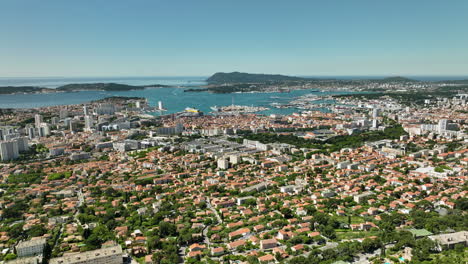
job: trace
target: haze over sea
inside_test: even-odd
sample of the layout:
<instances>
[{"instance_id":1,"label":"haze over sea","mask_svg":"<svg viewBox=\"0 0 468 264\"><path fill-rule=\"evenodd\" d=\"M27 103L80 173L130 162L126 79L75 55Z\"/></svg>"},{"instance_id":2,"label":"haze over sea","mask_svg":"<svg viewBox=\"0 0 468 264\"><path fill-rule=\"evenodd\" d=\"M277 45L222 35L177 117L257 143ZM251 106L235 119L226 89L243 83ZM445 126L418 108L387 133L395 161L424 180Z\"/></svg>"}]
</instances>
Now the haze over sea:
<instances>
[{"instance_id":1,"label":"haze over sea","mask_svg":"<svg viewBox=\"0 0 468 264\"><path fill-rule=\"evenodd\" d=\"M211 111L210 106L222 106L229 105L233 102L239 105L248 105L269 107L271 109L261 113L268 114L274 113L287 114L298 111L295 109L274 109L269 105L274 102L284 103L296 97L308 94L312 90L296 90L289 93L255 93L215 94L204 92L196 93L184 92L184 88L151 88L143 90L119 91L87 91L38 94L16 94L0 96L0 108L32 108L59 105L79 104L112 96L134 96L147 98L150 106L156 106L158 101L162 101L168 113L181 112L187 107L194 107L206 113ZM72 83L93 83L100 82L107 83L112 82L133 85L142 85L159 84L194 88L206 84L204 75L197 77L59 77L37 78L0 78L0 86L33 86L53 88ZM409 76L414 79L436 81L434 80L463 79L468 77L456 76L421 76L417 77ZM380 78L384 76L309 76L317 78L348 79L366 79ZM313 94L320 95L342 94L346 92L319 92ZM318 101L315 103L319 104L326 101Z\"/></svg>"},{"instance_id":2,"label":"haze over sea","mask_svg":"<svg viewBox=\"0 0 468 264\"><path fill-rule=\"evenodd\" d=\"M100 82L107 83L111 82L132 85L143 85L156 84L171 85L190 86L203 85L207 83L205 81L209 76L187 76L167 77L161 76L163 77L0 77L0 86L35 86L49 88L53 88L72 83L95 83ZM468 79L468 75L466 76L403 76L412 79L426 81L457 80ZM300 76L303 77L333 79L375 79L384 78L390 76Z\"/></svg>"}]
</instances>

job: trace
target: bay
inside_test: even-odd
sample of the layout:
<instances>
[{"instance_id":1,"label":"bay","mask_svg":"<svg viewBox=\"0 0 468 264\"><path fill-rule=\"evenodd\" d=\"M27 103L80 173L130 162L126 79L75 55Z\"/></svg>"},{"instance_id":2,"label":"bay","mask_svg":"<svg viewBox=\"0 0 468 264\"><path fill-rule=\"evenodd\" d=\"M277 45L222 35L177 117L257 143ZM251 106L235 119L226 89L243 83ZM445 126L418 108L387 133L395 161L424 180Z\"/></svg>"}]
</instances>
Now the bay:
<instances>
[{"instance_id":1,"label":"bay","mask_svg":"<svg viewBox=\"0 0 468 264\"><path fill-rule=\"evenodd\" d=\"M206 77L149 77L95 78L58 78L0 78L0 86L17 86L26 85L53 88L66 84L77 83L112 82L133 85L140 85L159 84L181 86L176 88L149 88L142 90L120 91L88 91L49 93L27 94L22 94L0 95L0 108L34 108L61 105L83 104L93 100L97 100L112 96L142 97L147 99L150 106L158 106L158 101L162 101L167 111L162 113L167 114L184 111L186 107L196 108L206 113L213 111L209 107L216 106L227 106L233 103L237 105L260 106L271 108L268 111L259 112L263 114L290 114L294 112L298 112L298 109L292 108L280 109L274 108L269 104L274 103L286 103L300 96L311 93L320 96L348 93L341 91L330 91L318 92L315 90L294 90L288 93L281 93L277 92L269 93L245 93L223 94L214 94L206 92L184 92L184 88L195 88L205 84ZM333 102L332 101L315 101L314 104L327 103ZM326 109L317 106L318 110L326 111Z\"/></svg>"}]
</instances>

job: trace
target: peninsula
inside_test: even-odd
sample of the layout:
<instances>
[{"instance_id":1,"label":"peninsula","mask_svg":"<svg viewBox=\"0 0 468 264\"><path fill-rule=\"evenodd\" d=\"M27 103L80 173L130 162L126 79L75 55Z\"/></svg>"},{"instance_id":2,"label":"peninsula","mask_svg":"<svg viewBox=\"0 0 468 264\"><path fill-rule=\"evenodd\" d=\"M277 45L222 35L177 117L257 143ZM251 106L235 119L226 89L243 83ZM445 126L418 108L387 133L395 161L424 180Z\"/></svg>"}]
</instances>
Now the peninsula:
<instances>
[{"instance_id":1,"label":"peninsula","mask_svg":"<svg viewBox=\"0 0 468 264\"><path fill-rule=\"evenodd\" d=\"M150 85L143 85L139 86L123 84L115 83L75 83L73 84L68 84L54 88L50 88L31 86L8 86L0 87L0 94L32 93L60 92L92 91L121 91L138 90L142 90L148 88L167 88L172 86L158 84Z\"/></svg>"},{"instance_id":2,"label":"peninsula","mask_svg":"<svg viewBox=\"0 0 468 264\"><path fill-rule=\"evenodd\" d=\"M226 73L219 72L206 79L207 85L200 88L190 88L183 91L188 92L232 93L269 92L288 92L292 90L306 89L327 90L342 90L365 91L380 92L384 91L391 92L405 92L409 91L418 92L422 90L427 90L431 91L443 87L451 87L451 90L465 90L468 85L468 80L426 81L416 80L399 76L370 79L372 78L348 79L318 78L299 77L273 74L256 74L236 72Z\"/></svg>"}]
</instances>

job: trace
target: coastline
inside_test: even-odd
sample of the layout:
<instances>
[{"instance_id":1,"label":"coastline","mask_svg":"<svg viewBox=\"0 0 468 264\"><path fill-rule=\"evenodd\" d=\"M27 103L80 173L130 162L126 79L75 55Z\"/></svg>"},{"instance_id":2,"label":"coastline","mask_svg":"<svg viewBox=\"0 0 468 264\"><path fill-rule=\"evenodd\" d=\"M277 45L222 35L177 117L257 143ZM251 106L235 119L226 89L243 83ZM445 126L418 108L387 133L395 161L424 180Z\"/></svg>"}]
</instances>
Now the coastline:
<instances>
[{"instance_id":1,"label":"coastline","mask_svg":"<svg viewBox=\"0 0 468 264\"><path fill-rule=\"evenodd\" d=\"M163 102L167 114L182 112L187 107L192 107L198 109L206 114L211 113L211 106L230 106L233 102L237 105L260 107L269 108L269 110L260 112L259 114L289 114L300 110L293 108L280 109L271 107L271 103L289 101L306 94L312 93L325 96L336 94L344 94L349 92L339 91L330 91L318 92L311 90L296 90L289 93L270 92L240 93L227 94L199 93L195 94L189 93L184 93L182 89L178 88L168 88L164 89L150 89L126 91L83 91L71 93L65 92L42 93L30 94L13 94L0 96L0 108L7 109L37 109L42 108L82 104L86 104L92 101L114 96L131 97L138 97L145 98L148 102L149 106L156 107L159 101Z\"/></svg>"}]
</instances>

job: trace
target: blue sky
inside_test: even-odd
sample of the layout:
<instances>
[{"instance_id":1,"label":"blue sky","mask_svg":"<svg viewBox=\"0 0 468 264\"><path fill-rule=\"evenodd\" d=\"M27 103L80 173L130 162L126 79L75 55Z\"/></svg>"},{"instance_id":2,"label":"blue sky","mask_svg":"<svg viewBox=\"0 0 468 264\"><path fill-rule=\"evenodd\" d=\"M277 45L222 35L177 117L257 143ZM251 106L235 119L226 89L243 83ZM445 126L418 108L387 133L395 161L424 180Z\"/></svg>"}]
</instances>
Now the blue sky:
<instances>
[{"instance_id":1,"label":"blue sky","mask_svg":"<svg viewBox=\"0 0 468 264\"><path fill-rule=\"evenodd\" d=\"M468 0L398 0L386 1L364 0L305 0L301 1L245 0L81 0L75 1L53 0L1 0L0 5L0 77L99 76L206 76L218 71L238 71L260 73L276 73L296 75L468 75Z\"/></svg>"}]
</instances>

